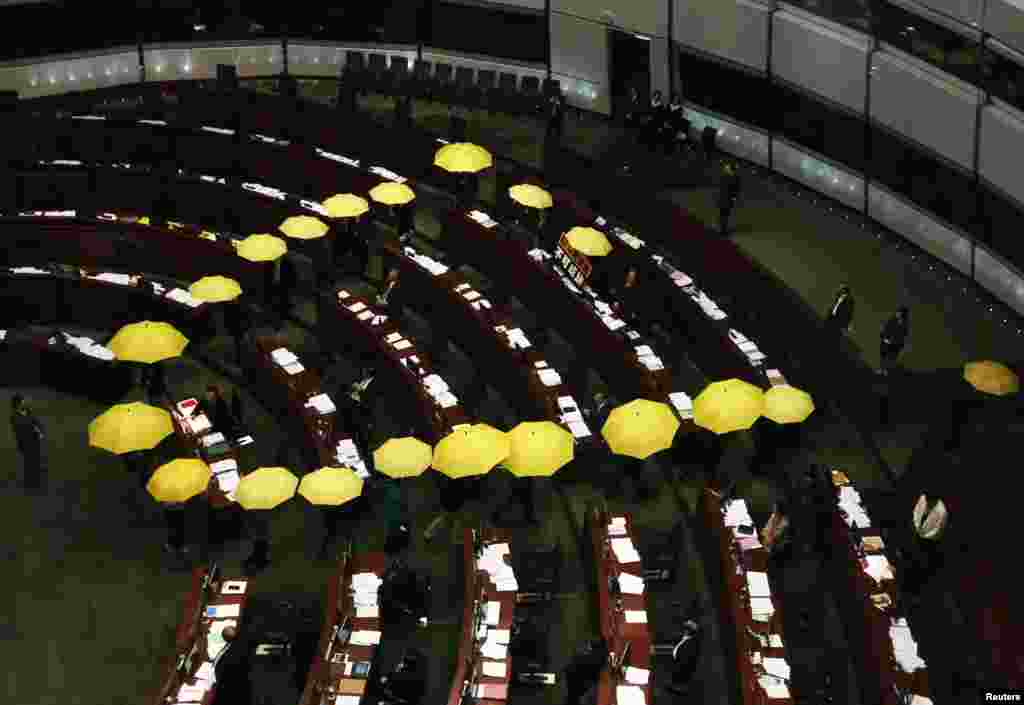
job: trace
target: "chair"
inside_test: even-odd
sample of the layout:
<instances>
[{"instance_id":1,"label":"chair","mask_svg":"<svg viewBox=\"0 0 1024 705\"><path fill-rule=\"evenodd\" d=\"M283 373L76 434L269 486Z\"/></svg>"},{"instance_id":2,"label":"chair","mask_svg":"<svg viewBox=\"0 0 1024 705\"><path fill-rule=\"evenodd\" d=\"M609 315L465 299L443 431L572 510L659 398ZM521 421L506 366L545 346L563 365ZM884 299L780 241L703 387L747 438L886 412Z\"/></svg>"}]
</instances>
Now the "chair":
<instances>
[{"instance_id":1,"label":"chair","mask_svg":"<svg viewBox=\"0 0 1024 705\"><path fill-rule=\"evenodd\" d=\"M453 102L454 97L453 68L450 64L438 63L435 70L434 92L434 96L442 102Z\"/></svg>"},{"instance_id":2,"label":"chair","mask_svg":"<svg viewBox=\"0 0 1024 705\"><path fill-rule=\"evenodd\" d=\"M518 89L518 76L512 73L502 72L499 76L498 85L494 93L494 99L492 99L492 110L494 105L499 105L502 112L513 113Z\"/></svg>"},{"instance_id":3,"label":"chair","mask_svg":"<svg viewBox=\"0 0 1024 705\"><path fill-rule=\"evenodd\" d=\"M346 51L346 63L342 78L343 82L347 84L358 93L365 91L367 77L365 59L362 52L354 51Z\"/></svg>"},{"instance_id":4,"label":"chair","mask_svg":"<svg viewBox=\"0 0 1024 705\"><path fill-rule=\"evenodd\" d=\"M553 96L558 96L562 95L561 82L557 79L545 79L544 84L544 91L543 95L545 99L547 99Z\"/></svg>"},{"instance_id":5,"label":"chair","mask_svg":"<svg viewBox=\"0 0 1024 705\"><path fill-rule=\"evenodd\" d=\"M537 113L541 103L540 82L538 77L534 76L524 76L521 83L518 101L518 112L524 115Z\"/></svg>"},{"instance_id":6,"label":"chair","mask_svg":"<svg viewBox=\"0 0 1024 705\"><path fill-rule=\"evenodd\" d=\"M547 635L548 624L539 620L518 618L514 620L509 647L513 665L513 680L528 685L545 685L544 679L529 676L538 676L550 670L550 658Z\"/></svg>"},{"instance_id":7,"label":"chair","mask_svg":"<svg viewBox=\"0 0 1024 705\"><path fill-rule=\"evenodd\" d=\"M520 587L520 593L542 595L549 599L551 593L556 592L559 583L560 569L562 561L560 545L556 544L548 550L529 551L519 552L513 555L515 570Z\"/></svg>"},{"instance_id":8,"label":"chair","mask_svg":"<svg viewBox=\"0 0 1024 705\"><path fill-rule=\"evenodd\" d=\"M429 100L433 99L434 87L434 80L432 76L433 65L429 62L418 60L414 63L413 76L413 95L417 98Z\"/></svg>"},{"instance_id":9,"label":"chair","mask_svg":"<svg viewBox=\"0 0 1024 705\"><path fill-rule=\"evenodd\" d=\"M369 56L368 69L370 90L379 93L387 93L388 74L387 56L379 53L371 53Z\"/></svg>"},{"instance_id":10,"label":"chair","mask_svg":"<svg viewBox=\"0 0 1024 705\"><path fill-rule=\"evenodd\" d=\"M473 108L477 107L476 92L473 81L474 77L474 71L471 67L459 66L455 70L455 79L454 83L455 95L455 101Z\"/></svg>"},{"instance_id":11,"label":"chair","mask_svg":"<svg viewBox=\"0 0 1024 705\"><path fill-rule=\"evenodd\" d=\"M392 91L397 95L406 95L410 89L410 77L408 61L406 57L402 56L392 56L389 71L389 81Z\"/></svg>"},{"instance_id":12,"label":"chair","mask_svg":"<svg viewBox=\"0 0 1024 705\"><path fill-rule=\"evenodd\" d=\"M496 72L492 70L488 70L480 69L477 74L477 80L476 87L477 97L482 107L486 107L487 111L493 111L492 98L496 91Z\"/></svg>"}]
</instances>

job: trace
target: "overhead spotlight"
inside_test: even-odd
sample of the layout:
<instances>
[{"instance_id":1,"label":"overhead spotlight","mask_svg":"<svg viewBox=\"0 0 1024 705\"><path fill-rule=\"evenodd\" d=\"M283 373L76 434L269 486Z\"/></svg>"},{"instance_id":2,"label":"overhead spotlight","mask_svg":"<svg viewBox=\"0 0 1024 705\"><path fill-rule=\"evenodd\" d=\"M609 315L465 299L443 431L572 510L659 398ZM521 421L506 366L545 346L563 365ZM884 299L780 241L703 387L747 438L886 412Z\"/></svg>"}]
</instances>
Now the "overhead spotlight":
<instances>
[{"instance_id":1,"label":"overhead spotlight","mask_svg":"<svg viewBox=\"0 0 1024 705\"><path fill-rule=\"evenodd\" d=\"M197 25L193 25L193 27L194 31L198 32L205 31L207 28L205 24L195 24Z\"/></svg>"}]
</instances>

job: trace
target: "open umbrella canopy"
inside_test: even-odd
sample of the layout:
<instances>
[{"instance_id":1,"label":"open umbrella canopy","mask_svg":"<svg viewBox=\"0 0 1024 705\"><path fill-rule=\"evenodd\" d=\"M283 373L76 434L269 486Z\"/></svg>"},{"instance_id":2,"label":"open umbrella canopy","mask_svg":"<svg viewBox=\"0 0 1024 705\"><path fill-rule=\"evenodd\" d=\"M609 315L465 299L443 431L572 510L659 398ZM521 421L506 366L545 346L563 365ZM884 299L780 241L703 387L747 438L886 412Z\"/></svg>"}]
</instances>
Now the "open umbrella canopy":
<instances>
[{"instance_id":1,"label":"open umbrella canopy","mask_svg":"<svg viewBox=\"0 0 1024 705\"><path fill-rule=\"evenodd\" d=\"M779 424L803 423L815 409L814 401L808 393L789 385L776 385L764 393L764 416Z\"/></svg>"},{"instance_id":2,"label":"open umbrella canopy","mask_svg":"<svg viewBox=\"0 0 1024 705\"><path fill-rule=\"evenodd\" d=\"M217 303L235 300L242 294L242 288L236 280L226 277L217 275L204 277L192 284L189 289L190 295L196 300L209 303Z\"/></svg>"},{"instance_id":3,"label":"open umbrella canopy","mask_svg":"<svg viewBox=\"0 0 1024 705\"><path fill-rule=\"evenodd\" d=\"M493 166L493 159L491 154L484 148L471 143L452 143L444 146L436 152L433 164L449 172L458 173L475 173Z\"/></svg>"},{"instance_id":4,"label":"open umbrella canopy","mask_svg":"<svg viewBox=\"0 0 1024 705\"><path fill-rule=\"evenodd\" d=\"M1007 366L1001 363L993 361L978 361L965 364L964 379L979 391L996 396L1006 396L1020 392L1019 377Z\"/></svg>"},{"instance_id":5,"label":"open umbrella canopy","mask_svg":"<svg viewBox=\"0 0 1024 705\"><path fill-rule=\"evenodd\" d=\"M413 437L390 439L373 452L374 463L377 471L395 479L412 477L420 475L431 465L432 457L432 451L431 446Z\"/></svg>"},{"instance_id":6,"label":"open umbrella canopy","mask_svg":"<svg viewBox=\"0 0 1024 705\"><path fill-rule=\"evenodd\" d=\"M717 434L723 434L738 430L749 429L764 411L764 393L760 388L739 379L731 379L710 384L694 399L694 423Z\"/></svg>"},{"instance_id":7,"label":"open umbrella canopy","mask_svg":"<svg viewBox=\"0 0 1024 705\"><path fill-rule=\"evenodd\" d=\"M312 504L320 506L339 506L361 495L363 488L363 480L353 470L343 467L324 467L303 477L299 485L298 492Z\"/></svg>"},{"instance_id":8,"label":"open umbrella canopy","mask_svg":"<svg viewBox=\"0 0 1024 705\"><path fill-rule=\"evenodd\" d=\"M335 218L349 218L358 216L366 213L369 209L369 203L363 198L354 194L348 193L343 194L337 194L326 199L321 205L326 209L328 217Z\"/></svg>"},{"instance_id":9,"label":"open umbrella canopy","mask_svg":"<svg viewBox=\"0 0 1024 705\"><path fill-rule=\"evenodd\" d=\"M387 205L403 205L415 200L415 194L410 187L402 183L388 181L378 185L369 192L371 199L376 202Z\"/></svg>"},{"instance_id":10,"label":"open umbrella canopy","mask_svg":"<svg viewBox=\"0 0 1024 705\"><path fill-rule=\"evenodd\" d=\"M434 451L432 467L451 478L461 478L485 474L508 457L510 453L510 442L507 434L485 424L476 424L471 426L458 428L439 442Z\"/></svg>"},{"instance_id":11,"label":"open umbrella canopy","mask_svg":"<svg viewBox=\"0 0 1024 705\"><path fill-rule=\"evenodd\" d=\"M153 448L174 432L171 416L166 410L138 402L115 405L94 419L88 426L89 442L91 446L102 448L117 455Z\"/></svg>"},{"instance_id":12,"label":"open umbrella canopy","mask_svg":"<svg viewBox=\"0 0 1024 705\"><path fill-rule=\"evenodd\" d=\"M287 236L296 239L307 240L321 238L325 236L329 230L328 226L316 217L305 215L288 217L279 227L279 230Z\"/></svg>"},{"instance_id":13,"label":"open umbrella canopy","mask_svg":"<svg viewBox=\"0 0 1024 705\"><path fill-rule=\"evenodd\" d=\"M613 453L641 459L645 459L655 453L671 447L676 433L680 426L679 420L668 405L644 399L637 399L612 410L601 430L602 435L608 443Z\"/></svg>"},{"instance_id":14,"label":"open umbrella canopy","mask_svg":"<svg viewBox=\"0 0 1024 705\"><path fill-rule=\"evenodd\" d=\"M284 255L288 249L285 240L269 234L254 234L237 243L237 254L241 257L253 262L275 261Z\"/></svg>"},{"instance_id":15,"label":"open umbrella canopy","mask_svg":"<svg viewBox=\"0 0 1024 705\"><path fill-rule=\"evenodd\" d=\"M606 256L613 250L612 245L604 234L593 228L581 226L576 226L569 230L566 236L569 243L576 251L588 256Z\"/></svg>"},{"instance_id":16,"label":"open umbrella canopy","mask_svg":"<svg viewBox=\"0 0 1024 705\"><path fill-rule=\"evenodd\" d=\"M530 184L520 184L509 187L509 195L512 200L526 207L537 209L546 209L553 207L553 200L551 194L544 189L538 186Z\"/></svg>"},{"instance_id":17,"label":"open umbrella canopy","mask_svg":"<svg viewBox=\"0 0 1024 705\"><path fill-rule=\"evenodd\" d=\"M190 341L169 323L161 322L143 321L123 326L106 345L119 360L143 363L153 363L180 356Z\"/></svg>"},{"instance_id":18,"label":"open umbrella canopy","mask_svg":"<svg viewBox=\"0 0 1024 705\"><path fill-rule=\"evenodd\" d=\"M153 474L147 484L147 490L157 501L165 503L182 503L205 491L212 475L210 468L201 460L194 458L174 460L159 467Z\"/></svg>"},{"instance_id":19,"label":"open umbrella canopy","mask_svg":"<svg viewBox=\"0 0 1024 705\"><path fill-rule=\"evenodd\" d=\"M520 423L507 433L510 443L510 453L502 463L516 477L543 477L550 476L574 458L574 439L573 435L552 421Z\"/></svg>"},{"instance_id":20,"label":"open umbrella canopy","mask_svg":"<svg viewBox=\"0 0 1024 705\"><path fill-rule=\"evenodd\" d=\"M236 489L236 499L243 508L249 510L268 510L276 507L294 496L299 483L298 479L287 469L282 467L267 467L258 469L242 478Z\"/></svg>"}]
</instances>

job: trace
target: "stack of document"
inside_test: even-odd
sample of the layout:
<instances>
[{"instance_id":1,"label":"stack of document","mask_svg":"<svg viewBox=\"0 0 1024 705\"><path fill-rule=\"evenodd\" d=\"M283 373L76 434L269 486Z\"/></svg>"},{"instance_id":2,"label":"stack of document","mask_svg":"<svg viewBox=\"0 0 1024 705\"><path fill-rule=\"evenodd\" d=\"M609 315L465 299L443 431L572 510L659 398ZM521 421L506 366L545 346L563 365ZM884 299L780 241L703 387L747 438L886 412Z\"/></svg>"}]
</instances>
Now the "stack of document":
<instances>
[{"instance_id":1,"label":"stack of document","mask_svg":"<svg viewBox=\"0 0 1024 705\"><path fill-rule=\"evenodd\" d=\"M621 686L616 687L616 699L617 705L646 705L645 695L643 689L637 686L629 685Z\"/></svg>"},{"instance_id":2,"label":"stack of document","mask_svg":"<svg viewBox=\"0 0 1024 705\"><path fill-rule=\"evenodd\" d=\"M723 521L726 527L733 527L742 524L749 525L753 525L745 500L741 499L734 499L727 504Z\"/></svg>"},{"instance_id":3,"label":"stack of document","mask_svg":"<svg viewBox=\"0 0 1024 705\"><path fill-rule=\"evenodd\" d=\"M34 267L28 266L24 266L22 267L16 267L10 268L10 272L18 274L38 274L47 275L51 273L48 271Z\"/></svg>"},{"instance_id":4,"label":"stack of document","mask_svg":"<svg viewBox=\"0 0 1024 705\"><path fill-rule=\"evenodd\" d=\"M542 262L548 259L552 256L547 252L539 248L534 248L528 252L528 256L538 262Z\"/></svg>"},{"instance_id":5,"label":"stack of document","mask_svg":"<svg viewBox=\"0 0 1024 705\"><path fill-rule=\"evenodd\" d=\"M650 355L638 356L639 361L649 370L656 371L664 369L664 366L660 358L656 355Z\"/></svg>"},{"instance_id":6,"label":"stack of document","mask_svg":"<svg viewBox=\"0 0 1024 705\"><path fill-rule=\"evenodd\" d=\"M756 571L747 571L746 578L748 591L750 598L761 597L767 598L771 596L767 573Z\"/></svg>"},{"instance_id":7,"label":"stack of document","mask_svg":"<svg viewBox=\"0 0 1024 705\"><path fill-rule=\"evenodd\" d=\"M188 291L178 288L173 288L165 296L169 299L188 306L192 308L196 308L203 304L202 302L195 300Z\"/></svg>"},{"instance_id":8,"label":"stack of document","mask_svg":"<svg viewBox=\"0 0 1024 705\"><path fill-rule=\"evenodd\" d=\"M629 573L620 573L618 577L619 586L623 594L643 595L645 588L645 584L643 578Z\"/></svg>"},{"instance_id":9,"label":"stack of document","mask_svg":"<svg viewBox=\"0 0 1024 705\"><path fill-rule=\"evenodd\" d=\"M449 408L458 404L458 398L453 394L445 381L438 374L430 374L422 380L423 385L430 396L443 408Z\"/></svg>"},{"instance_id":10,"label":"stack of document","mask_svg":"<svg viewBox=\"0 0 1024 705\"><path fill-rule=\"evenodd\" d=\"M751 597L750 604L752 617L755 621L763 623L769 622L775 611L771 598L767 597Z\"/></svg>"},{"instance_id":11,"label":"stack of document","mask_svg":"<svg viewBox=\"0 0 1024 705\"><path fill-rule=\"evenodd\" d=\"M647 614L645 610L625 610L625 623L643 624L647 624Z\"/></svg>"},{"instance_id":12,"label":"stack of document","mask_svg":"<svg viewBox=\"0 0 1024 705\"><path fill-rule=\"evenodd\" d=\"M549 368L545 368L537 370L537 374L538 374L542 383L546 386L551 387L560 385L562 383L562 379L556 371Z\"/></svg>"},{"instance_id":13,"label":"stack of document","mask_svg":"<svg viewBox=\"0 0 1024 705\"><path fill-rule=\"evenodd\" d=\"M760 676L758 682L769 699L788 699L791 697L787 685L783 682L771 676Z\"/></svg>"},{"instance_id":14,"label":"stack of document","mask_svg":"<svg viewBox=\"0 0 1024 705\"><path fill-rule=\"evenodd\" d=\"M104 272L91 277L94 279L111 283L123 286L134 286L136 283L136 277L128 274Z\"/></svg>"},{"instance_id":15,"label":"stack of document","mask_svg":"<svg viewBox=\"0 0 1024 705\"><path fill-rule=\"evenodd\" d=\"M611 536L625 536L627 533L626 517L613 517L607 528L608 534Z\"/></svg>"},{"instance_id":16,"label":"stack of document","mask_svg":"<svg viewBox=\"0 0 1024 705\"><path fill-rule=\"evenodd\" d=\"M473 309L479 311L483 309L491 309L492 307L491 303L485 298L480 299L472 302L471 305Z\"/></svg>"},{"instance_id":17,"label":"stack of document","mask_svg":"<svg viewBox=\"0 0 1024 705\"><path fill-rule=\"evenodd\" d=\"M499 642L490 635L493 630L488 630L488 635L480 646L480 653L484 658L503 661L507 656L508 644Z\"/></svg>"},{"instance_id":18,"label":"stack of document","mask_svg":"<svg viewBox=\"0 0 1024 705\"><path fill-rule=\"evenodd\" d=\"M515 349L527 349L531 347L531 344L520 327L506 331L506 332L510 345Z\"/></svg>"},{"instance_id":19,"label":"stack of document","mask_svg":"<svg viewBox=\"0 0 1024 705\"><path fill-rule=\"evenodd\" d=\"M679 413L683 419L688 419L693 418L694 414L693 409L693 401L687 394L680 392L674 392L669 394L669 398L672 405Z\"/></svg>"},{"instance_id":20,"label":"stack of document","mask_svg":"<svg viewBox=\"0 0 1024 705\"><path fill-rule=\"evenodd\" d=\"M646 669L627 666L624 673L624 677L627 683L638 685L647 685L650 677L650 670Z\"/></svg>"},{"instance_id":21,"label":"stack of document","mask_svg":"<svg viewBox=\"0 0 1024 705\"><path fill-rule=\"evenodd\" d=\"M610 306L606 302L599 300L595 300L594 303L595 308L603 315L612 315L612 310Z\"/></svg>"},{"instance_id":22,"label":"stack of document","mask_svg":"<svg viewBox=\"0 0 1024 705\"><path fill-rule=\"evenodd\" d=\"M292 364L298 361L297 357L292 352L285 348L278 348L271 352L271 356L274 362L280 366L284 366Z\"/></svg>"},{"instance_id":23,"label":"stack of document","mask_svg":"<svg viewBox=\"0 0 1024 705\"><path fill-rule=\"evenodd\" d=\"M620 240L629 246L633 249L639 249L646 243L638 238L637 238L624 230L617 227L613 229L614 235Z\"/></svg>"},{"instance_id":24,"label":"stack of document","mask_svg":"<svg viewBox=\"0 0 1024 705\"><path fill-rule=\"evenodd\" d=\"M677 270L671 274L671 278L676 286L682 288L693 284L692 278L682 272Z\"/></svg>"},{"instance_id":25,"label":"stack of document","mask_svg":"<svg viewBox=\"0 0 1024 705\"><path fill-rule=\"evenodd\" d=\"M365 470L365 466L363 462L356 446L352 439L345 439L338 442L336 449L336 457L339 463L352 469L359 475L365 479L368 475Z\"/></svg>"},{"instance_id":26,"label":"stack of document","mask_svg":"<svg viewBox=\"0 0 1024 705\"><path fill-rule=\"evenodd\" d=\"M416 253L411 247L406 249L412 252L411 257L418 265L430 273L434 276L439 276L447 272L448 268L430 257Z\"/></svg>"},{"instance_id":27,"label":"stack of document","mask_svg":"<svg viewBox=\"0 0 1024 705\"><path fill-rule=\"evenodd\" d=\"M370 572L366 572L353 575L351 585L354 606L357 612L356 616L362 618L374 618L379 616L378 591L383 581L375 574Z\"/></svg>"},{"instance_id":28,"label":"stack of document","mask_svg":"<svg viewBox=\"0 0 1024 705\"><path fill-rule=\"evenodd\" d=\"M852 486L844 486L840 488L839 502L840 509L845 513L847 526L861 528L867 528L871 526L870 520L866 512L861 504L861 499L858 492Z\"/></svg>"},{"instance_id":29,"label":"stack of document","mask_svg":"<svg viewBox=\"0 0 1024 705\"><path fill-rule=\"evenodd\" d=\"M300 373L305 370L304 366L297 361L283 366L283 370L290 375L295 375Z\"/></svg>"},{"instance_id":30,"label":"stack of document","mask_svg":"<svg viewBox=\"0 0 1024 705\"><path fill-rule=\"evenodd\" d=\"M784 658L766 657L763 661L763 668L766 673L786 681L790 680L791 672L788 662Z\"/></svg>"},{"instance_id":31,"label":"stack of document","mask_svg":"<svg viewBox=\"0 0 1024 705\"><path fill-rule=\"evenodd\" d=\"M506 664L502 661L483 660L482 665L482 675L485 676L494 678L503 679L507 677L507 671Z\"/></svg>"},{"instance_id":32,"label":"stack of document","mask_svg":"<svg viewBox=\"0 0 1024 705\"><path fill-rule=\"evenodd\" d=\"M615 331L623 327L625 324L623 321L612 316L604 315L600 317L605 326L609 328L610 330Z\"/></svg>"},{"instance_id":33,"label":"stack of document","mask_svg":"<svg viewBox=\"0 0 1024 705\"><path fill-rule=\"evenodd\" d=\"M917 670L926 667L926 663L918 654L918 647L912 635L905 619L895 619L890 627L890 634L895 658L901 670L907 673L912 673Z\"/></svg>"},{"instance_id":34,"label":"stack of document","mask_svg":"<svg viewBox=\"0 0 1024 705\"><path fill-rule=\"evenodd\" d=\"M470 218L484 227L489 229L494 227L498 224L487 214L478 210L474 210L469 213Z\"/></svg>"},{"instance_id":35,"label":"stack of document","mask_svg":"<svg viewBox=\"0 0 1024 705\"><path fill-rule=\"evenodd\" d=\"M85 355L98 359L109 361L115 359L114 353L107 348L96 343L90 337L83 337L67 336L66 341Z\"/></svg>"},{"instance_id":36,"label":"stack of document","mask_svg":"<svg viewBox=\"0 0 1024 705\"><path fill-rule=\"evenodd\" d=\"M894 576L892 572L890 563L884 555L868 555L865 559L864 571L878 583L880 583L884 580L894 580Z\"/></svg>"},{"instance_id":37,"label":"stack of document","mask_svg":"<svg viewBox=\"0 0 1024 705\"><path fill-rule=\"evenodd\" d=\"M329 396L325 392L309 398L307 402L307 406L310 406L316 410L319 414L324 415L333 413L337 410L335 405Z\"/></svg>"},{"instance_id":38,"label":"stack of document","mask_svg":"<svg viewBox=\"0 0 1024 705\"><path fill-rule=\"evenodd\" d=\"M638 563L641 561L640 556L630 538L627 537L623 538L614 538L610 540L611 549L618 563L623 564Z\"/></svg>"},{"instance_id":39,"label":"stack of document","mask_svg":"<svg viewBox=\"0 0 1024 705\"><path fill-rule=\"evenodd\" d=\"M355 646L375 646L379 644L381 637L381 632L374 630L358 630L353 633L349 642Z\"/></svg>"},{"instance_id":40,"label":"stack of document","mask_svg":"<svg viewBox=\"0 0 1024 705\"><path fill-rule=\"evenodd\" d=\"M499 543L486 546L478 560L478 569L482 570L488 574L500 592L509 591L517 591L518 587L512 567L504 560L510 551L508 543Z\"/></svg>"},{"instance_id":41,"label":"stack of document","mask_svg":"<svg viewBox=\"0 0 1024 705\"><path fill-rule=\"evenodd\" d=\"M217 443L221 443L227 441L222 432L216 432L202 437L200 441L204 447L208 448Z\"/></svg>"}]
</instances>

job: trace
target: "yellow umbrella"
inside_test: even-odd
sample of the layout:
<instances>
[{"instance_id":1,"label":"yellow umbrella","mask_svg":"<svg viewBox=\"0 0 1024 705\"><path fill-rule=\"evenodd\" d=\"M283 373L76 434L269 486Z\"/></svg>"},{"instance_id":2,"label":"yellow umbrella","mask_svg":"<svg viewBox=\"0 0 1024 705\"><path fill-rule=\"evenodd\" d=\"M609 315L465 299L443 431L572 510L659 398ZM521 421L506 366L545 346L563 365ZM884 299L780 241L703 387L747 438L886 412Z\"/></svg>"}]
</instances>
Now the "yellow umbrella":
<instances>
[{"instance_id":1,"label":"yellow umbrella","mask_svg":"<svg viewBox=\"0 0 1024 705\"><path fill-rule=\"evenodd\" d=\"M204 277L192 284L189 289L190 296L199 301L211 303L225 302L237 299L243 292L237 280L217 275Z\"/></svg>"},{"instance_id":2,"label":"yellow umbrella","mask_svg":"<svg viewBox=\"0 0 1024 705\"><path fill-rule=\"evenodd\" d=\"M343 467L325 467L306 475L299 484L298 492L312 504L317 505L339 506L361 495L363 488L363 480L353 470Z\"/></svg>"},{"instance_id":3,"label":"yellow umbrella","mask_svg":"<svg viewBox=\"0 0 1024 705\"><path fill-rule=\"evenodd\" d=\"M527 207L537 209L546 209L553 207L553 200L551 194L542 188L531 184L519 184L509 188L509 196L516 202Z\"/></svg>"},{"instance_id":4,"label":"yellow umbrella","mask_svg":"<svg viewBox=\"0 0 1024 705\"><path fill-rule=\"evenodd\" d=\"M153 363L180 356L190 341L170 324L162 322L143 321L123 326L106 345L119 360L146 363Z\"/></svg>"},{"instance_id":5,"label":"yellow umbrella","mask_svg":"<svg viewBox=\"0 0 1024 705\"><path fill-rule=\"evenodd\" d=\"M165 503L181 503L205 491L210 482L211 470L202 460L192 458L174 460L159 467L153 474L147 484L147 489L156 500Z\"/></svg>"},{"instance_id":6,"label":"yellow umbrella","mask_svg":"<svg viewBox=\"0 0 1024 705\"><path fill-rule=\"evenodd\" d=\"M392 182L388 181L373 188L369 193L372 200L379 203L387 205L403 205L408 203L415 199L415 193L409 187L402 183Z\"/></svg>"},{"instance_id":7,"label":"yellow umbrella","mask_svg":"<svg viewBox=\"0 0 1024 705\"><path fill-rule=\"evenodd\" d=\"M327 199L320 205L327 210L327 215L332 218L346 218L355 217L366 213L369 209L369 205L366 200L354 194L348 193L343 194L337 194Z\"/></svg>"},{"instance_id":8,"label":"yellow umbrella","mask_svg":"<svg viewBox=\"0 0 1024 705\"><path fill-rule=\"evenodd\" d=\"M572 228L567 234L567 238L571 246L580 253L590 256L605 256L611 252L612 246L604 234L594 228L577 226Z\"/></svg>"},{"instance_id":9,"label":"yellow umbrella","mask_svg":"<svg viewBox=\"0 0 1024 705\"><path fill-rule=\"evenodd\" d=\"M254 262L271 261L277 260L287 252L287 243L281 238L267 234L254 234L246 238L237 244L237 254L241 257Z\"/></svg>"},{"instance_id":10,"label":"yellow umbrella","mask_svg":"<svg viewBox=\"0 0 1024 705\"><path fill-rule=\"evenodd\" d=\"M170 414L166 410L138 402L115 405L93 420L88 426L89 444L94 447L102 448L116 454L152 449L165 438L173 433L174 429Z\"/></svg>"},{"instance_id":11,"label":"yellow umbrella","mask_svg":"<svg viewBox=\"0 0 1024 705\"><path fill-rule=\"evenodd\" d=\"M430 466L432 459L432 450L429 445L413 437L390 439L373 452L374 465L378 471L392 478L406 478L420 475Z\"/></svg>"},{"instance_id":12,"label":"yellow umbrella","mask_svg":"<svg viewBox=\"0 0 1024 705\"><path fill-rule=\"evenodd\" d=\"M143 216L138 219L138 224L150 225L151 223L149 216Z\"/></svg>"},{"instance_id":13,"label":"yellow umbrella","mask_svg":"<svg viewBox=\"0 0 1024 705\"><path fill-rule=\"evenodd\" d=\"M440 441L435 449L431 466L451 478L461 478L485 474L508 457L510 452L510 442L507 434L485 424L476 424L467 428L457 429Z\"/></svg>"},{"instance_id":14,"label":"yellow umbrella","mask_svg":"<svg viewBox=\"0 0 1024 705\"><path fill-rule=\"evenodd\" d=\"M1002 363L991 361L979 361L965 364L964 379L979 391L998 396L1004 396L1017 393L1020 389L1019 378L1011 369Z\"/></svg>"},{"instance_id":15,"label":"yellow umbrella","mask_svg":"<svg viewBox=\"0 0 1024 705\"><path fill-rule=\"evenodd\" d=\"M236 499L241 506L248 510L268 510L276 507L294 496L298 485L299 481L288 469L281 467L269 467L258 469L242 478L238 485L236 492Z\"/></svg>"},{"instance_id":16,"label":"yellow umbrella","mask_svg":"<svg viewBox=\"0 0 1024 705\"><path fill-rule=\"evenodd\" d=\"M288 217L279 227L280 231L289 237L306 240L321 238L329 232L329 227L316 217L304 215Z\"/></svg>"},{"instance_id":17,"label":"yellow umbrella","mask_svg":"<svg viewBox=\"0 0 1024 705\"><path fill-rule=\"evenodd\" d=\"M789 385L776 385L764 393L764 416L779 424L801 423L816 409L810 394Z\"/></svg>"},{"instance_id":18,"label":"yellow umbrella","mask_svg":"<svg viewBox=\"0 0 1024 705\"><path fill-rule=\"evenodd\" d=\"M494 165L492 156L486 149L471 143L454 143L443 146L435 155L434 164L449 172L458 173L476 173Z\"/></svg>"},{"instance_id":19,"label":"yellow umbrella","mask_svg":"<svg viewBox=\"0 0 1024 705\"><path fill-rule=\"evenodd\" d=\"M613 453L641 459L645 459L655 453L671 447L680 422L668 405L644 399L637 399L612 410L601 431Z\"/></svg>"},{"instance_id":20,"label":"yellow umbrella","mask_svg":"<svg viewBox=\"0 0 1024 705\"><path fill-rule=\"evenodd\" d=\"M574 440L573 435L552 421L520 423L507 434L510 441L510 453L502 464L518 477L550 476L574 458Z\"/></svg>"},{"instance_id":21,"label":"yellow umbrella","mask_svg":"<svg viewBox=\"0 0 1024 705\"><path fill-rule=\"evenodd\" d=\"M750 428L764 410L764 392L759 388L737 378L711 384L694 399L694 420L697 425L719 434Z\"/></svg>"}]
</instances>

